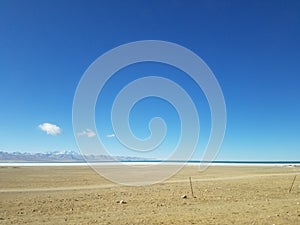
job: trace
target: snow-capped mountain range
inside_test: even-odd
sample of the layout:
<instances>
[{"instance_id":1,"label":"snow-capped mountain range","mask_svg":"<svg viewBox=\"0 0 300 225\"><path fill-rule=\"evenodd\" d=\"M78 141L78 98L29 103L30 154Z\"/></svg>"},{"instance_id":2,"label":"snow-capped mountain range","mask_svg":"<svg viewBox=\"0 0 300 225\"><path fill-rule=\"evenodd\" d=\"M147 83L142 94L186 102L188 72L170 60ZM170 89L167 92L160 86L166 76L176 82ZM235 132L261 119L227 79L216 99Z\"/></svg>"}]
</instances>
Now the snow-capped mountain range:
<instances>
[{"instance_id":1,"label":"snow-capped mountain range","mask_svg":"<svg viewBox=\"0 0 300 225\"><path fill-rule=\"evenodd\" d=\"M0 151L0 162L85 162L85 159L89 161L111 161L115 160L122 161L129 161L146 160L143 158L134 157L118 156L114 156L114 157L106 155L86 155L84 156L74 151L65 150L61 151L57 151L42 153L31 153L11 152L13 153L8 152Z\"/></svg>"}]
</instances>

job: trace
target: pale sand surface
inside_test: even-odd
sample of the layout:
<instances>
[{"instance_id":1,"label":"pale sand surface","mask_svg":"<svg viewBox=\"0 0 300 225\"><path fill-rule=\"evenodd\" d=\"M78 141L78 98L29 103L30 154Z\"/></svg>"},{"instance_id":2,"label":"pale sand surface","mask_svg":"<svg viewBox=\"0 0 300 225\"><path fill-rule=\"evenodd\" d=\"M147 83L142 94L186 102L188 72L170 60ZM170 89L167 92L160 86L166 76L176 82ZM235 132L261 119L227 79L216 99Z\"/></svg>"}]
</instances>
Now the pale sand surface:
<instances>
[{"instance_id":1,"label":"pale sand surface","mask_svg":"<svg viewBox=\"0 0 300 225\"><path fill-rule=\"evenodd\" d=\"M244 167L214 166L203 172L199 172L196 166L188 166L171 178L163 183L147 186L135 187L121 186L110 182L100 176L88 167L0 167L0 224L179 224L296 224L300 224L300 167ZM196 198L192 198L189 183L189 176L192 177L194 192ZM292 192L288 192L293 178L298 174ZM124 200L128 204L118 204L118 200ZM187 194L187 199L180 198L183 194Z\"/></svg>"}]
</instances>

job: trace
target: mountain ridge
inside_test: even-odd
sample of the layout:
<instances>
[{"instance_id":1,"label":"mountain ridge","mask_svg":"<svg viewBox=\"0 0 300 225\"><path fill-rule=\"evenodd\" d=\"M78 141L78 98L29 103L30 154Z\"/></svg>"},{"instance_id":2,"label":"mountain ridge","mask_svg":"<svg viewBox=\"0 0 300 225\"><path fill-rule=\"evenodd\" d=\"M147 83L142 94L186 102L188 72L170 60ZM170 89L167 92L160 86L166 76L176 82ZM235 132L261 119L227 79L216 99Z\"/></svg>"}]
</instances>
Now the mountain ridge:
<instances>
[{"instance_id":1,"label":"mountain ridge","mask_svg":"<svg viewBox=\"0 0 300 225\"><path fill-rule=\"evenodd\" d=\"M122 156L97 155L83 155L77 152L73 151L64 150L62 151L55 151L43 153L33 153L23 152L25 153L17 152L18 151L9 153L11 152L0 151L0 162L83 162L90 161L88 162L105 161L124 161L145 160L145 158L136 157Z\"/></svg>"}]
</instances>

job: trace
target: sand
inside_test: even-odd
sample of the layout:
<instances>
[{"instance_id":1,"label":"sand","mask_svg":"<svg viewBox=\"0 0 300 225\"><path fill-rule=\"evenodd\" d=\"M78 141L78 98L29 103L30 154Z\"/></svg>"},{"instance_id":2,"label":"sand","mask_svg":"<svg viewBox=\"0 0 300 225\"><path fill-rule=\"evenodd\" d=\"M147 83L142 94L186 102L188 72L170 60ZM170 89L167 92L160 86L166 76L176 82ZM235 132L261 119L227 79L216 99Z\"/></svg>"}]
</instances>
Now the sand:
<instances>
[{"instance_id":1,"label":"sand","mask_svg":"<svg viewBox=\"0 0 300 225\"><path fill-rule=\"evenodd\" d=\"M0 224L149 224L277 224L300 224L300 167L244 167L214 166L200 173L195 166L188 166L165 182L149 186L131 187L115 184L101 177L89 167L79 166L81 167L0 167ZM189 182L189 176L192 177L195 198L192 197ZM289 189L293 179L297 175L294 186L289 194ZM186 195L186 200L180 197ZM122 199L124 204L118 203Z\"/></svg>"}]
</instances>

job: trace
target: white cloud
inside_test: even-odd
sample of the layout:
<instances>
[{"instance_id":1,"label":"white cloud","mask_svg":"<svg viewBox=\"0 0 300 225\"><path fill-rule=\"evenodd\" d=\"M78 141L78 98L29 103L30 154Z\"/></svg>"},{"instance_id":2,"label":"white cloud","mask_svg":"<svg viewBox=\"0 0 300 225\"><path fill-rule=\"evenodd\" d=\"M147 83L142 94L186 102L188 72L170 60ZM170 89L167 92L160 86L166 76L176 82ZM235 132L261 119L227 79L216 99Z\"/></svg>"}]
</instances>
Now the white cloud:
<instances>
[{"instance_id":1,"label":"white cloud","mask_svg":"<svg viewBox=\"0 0 300 225\"><path fill-rule=\"evenodd\" d=\"M89 129L85 129L85 130L76 134L79 136L88 136L86 137L91 138L95 136L96 136L96 134L93 130Z\"/></svg>"},{"instance_id":2,"label":"white cloud","mask_svg":"<svg viewBox=\"0 0 300 225\"><path fill-rule=\"evenodd\" d=\"M106 136L107 138L111 138L115 137L115 134L107 134Z\"/></svg>"},{"instance_id":3,"label":"white cloud","mask_svg":"<svg viewBox=\"0 0 300 225\"><path fill-rule=\"evenodd\" d=\"M54 124L48 123L45 123L41 124L37 127L40 127L38 128L45 132L49 135L52 135L53 136L61 134L62 130L61 128Z\"/></svg>"}]
</instances>

